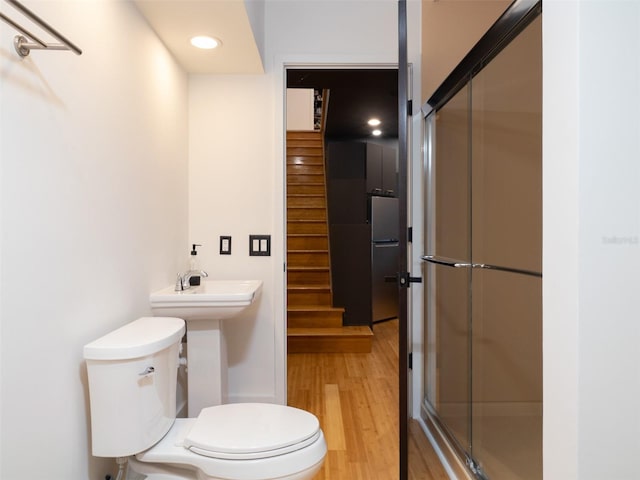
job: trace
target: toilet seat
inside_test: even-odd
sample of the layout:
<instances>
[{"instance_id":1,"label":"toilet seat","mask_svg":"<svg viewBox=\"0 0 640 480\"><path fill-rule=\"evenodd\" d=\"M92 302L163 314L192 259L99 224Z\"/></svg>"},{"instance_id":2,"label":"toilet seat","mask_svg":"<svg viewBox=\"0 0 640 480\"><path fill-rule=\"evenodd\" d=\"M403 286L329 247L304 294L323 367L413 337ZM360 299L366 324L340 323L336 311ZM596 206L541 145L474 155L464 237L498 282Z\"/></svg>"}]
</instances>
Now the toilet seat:
<instances>
[{"instance_id":1,"label":"toilet seat","mask_svg":"<svg viewBox=\"0 0 640 480\"><path fill-rule=\"evenodd\" d=\"M268 456L274 449L263 452L262 458L249 458L245 460L235 460L213 457L196 453L185 445L185 440L192 431L197 440L199 428L194 428L198 422L198 418L178 418L167 434L157 443L146 451L137 454L129 459L130 466L135 472L155 478L201 479L206 478L232 480L252 480L275 479L295 480L312 478L313 474L320 469L327 451L327 447L322 430L318 428L318 433L299 443L280 448L286 449L297 445L290 453ZM244 416L244 408L248 411L255 410L255 404L237 404L245 407L237 407L240 417ZM286 418L298 409L283 406ZM230 450L229 445L225 445L225 450ZM202 418L207 418L209 414L205 414ZM206 424L206 419L201 426ZM200 473L188 473L195 471ZM211 431L215 428L210 426Z\"/></svg>"},{"instance_id":2,"label":"toilet seat","mask_svg":"<svg viewBox=\"0 0 640 480\"><path fill-rule=\"evenodd\" d=\"M192 452L212 458L235 460L245 460L265 458L286 454L303 448L315 442L320 437L320 427L318 419L310 413L296 408L276 404L254 403L243 403L239 404L228 404L204 408L183 440L183 446Z\"/></svg>"}]
</instances>

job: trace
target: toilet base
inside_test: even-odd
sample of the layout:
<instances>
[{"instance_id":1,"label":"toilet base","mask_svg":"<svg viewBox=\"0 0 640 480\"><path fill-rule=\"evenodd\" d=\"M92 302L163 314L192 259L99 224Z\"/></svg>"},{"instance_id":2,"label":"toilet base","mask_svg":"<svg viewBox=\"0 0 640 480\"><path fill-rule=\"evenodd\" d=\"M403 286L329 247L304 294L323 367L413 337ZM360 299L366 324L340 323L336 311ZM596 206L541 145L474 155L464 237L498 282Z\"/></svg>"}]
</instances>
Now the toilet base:
<instances>
[{"instance_id":1,"label":"toilet base","mask_svg":"<svg viewBox=\"0 0 640 480\"><path fill-rule=\"evenodd\" d=\"M251 460L223 460L195 454L182 446L184 437L197 419L176 419L174 425L163 439L148 450L129 458L129 471L145 475L148 480L311 480L321 468L327 452L327 447L322 431L315 442L301 449L277 456ZM139 476L132 479L139 480Z\"/></svg>"},{"instance_id":2,"label":"toilet base","mask_svg":"<svg viewBox=\"0 0 640 480\"><path fill-rule=\"evenodd\" d=\"M129 457L129 464L130 473L133 472L143 476L139 477L135 477L127 476L132 480L138 480L138 478L149 480L229 480L224 478L205 476L202 472L164 464L160 466L158 465L138 461L135 457ZM321 469L324 459L306 470L289 475L266 479L262 480L310 480Z\"/></svg>"}]
</instances>

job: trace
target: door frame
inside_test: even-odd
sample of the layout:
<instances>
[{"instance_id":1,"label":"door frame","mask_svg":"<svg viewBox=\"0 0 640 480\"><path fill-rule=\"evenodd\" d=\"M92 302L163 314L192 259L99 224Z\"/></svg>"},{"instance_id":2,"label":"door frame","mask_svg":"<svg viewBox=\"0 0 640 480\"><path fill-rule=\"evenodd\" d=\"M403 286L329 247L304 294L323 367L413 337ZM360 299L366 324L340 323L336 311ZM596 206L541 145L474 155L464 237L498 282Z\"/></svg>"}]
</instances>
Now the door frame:
<instances>
[{"instance_id":1,"label":"door frame","mask_svg":"<svg viewBox=\"0 0 640 480\"><path fill-rule=\"evenodd\" d=\"M409 460L408 456L409 426L410 376L409 349L410 341L409 294L408 290L411 285L411 273L410 273L408 228L411 223L409 216L407 201L409 197L411 180L409 167L410 151L409 120L409 113L408 109L410 97L409 88L410 83L408 57L407 12L406 0L398 0L398 7L398 184L405 188L398 188L400 209L399 222L399 260L398 269L400 275L406 274L405 284L398 283L399 305L398 317L399 321L399 331L398 335L399 351L398 371L399 385L399 480L408 480L408 468Z\"/></svg>"},{"instance_id":2,"label":"door frame","mask_svg":"<svg viewBox=\"0 0 640 480\"><path fill-rule=\"evenodd\" d=\"M286 252L287 225L286 208L287 203L286 174L286 73L288 69L397 69L398 65L395 58L357 57L342 59L334 56L312 55L276 57L275 66L276 75L275 118L275 152L280 161L276 163L274 181L274 231L281 233L272 240L272 253L274 257L274 266L281 265L281 268L274 268L274 300L273 311L275 324L274 329L275 367L274 378L275 389L274 396L277 402L283 404L287 404L287 341ZM275 244L281 238L280 245Z\"/></svg>"}]
</instances>

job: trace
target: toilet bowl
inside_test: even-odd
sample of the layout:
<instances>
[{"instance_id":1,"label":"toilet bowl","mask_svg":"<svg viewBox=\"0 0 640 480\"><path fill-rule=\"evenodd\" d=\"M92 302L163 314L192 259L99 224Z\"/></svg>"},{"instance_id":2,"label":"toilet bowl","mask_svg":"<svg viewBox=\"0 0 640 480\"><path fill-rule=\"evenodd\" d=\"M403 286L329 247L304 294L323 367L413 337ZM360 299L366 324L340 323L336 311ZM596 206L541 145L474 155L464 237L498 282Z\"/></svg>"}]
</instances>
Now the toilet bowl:
<instances>
[{"instance_id":1,"label":"toilet bowl","mask_svg":"<svg viewBox=\"0 0 640 480\"><path fill-rule=\"evenodd\" d=\"M313 414L293 407L263 403L236 403L203 408L197 418L175 419L178 347L184 332L184 321L176 318L160 317L143 317L85 346L84 353L87 366L91 407L92 449L94 456L111 457L126 457L132 470L152 480L309 480L321 468L327 449L325 439L317 418Z\"/></svg>"},{"instance_id":2,"label":"toilet bowl","mask_svg":"<svg viewBox=\"0 0 640 480\"><path fill-rule=\"evenodd\" d=\"M311 478L321 467L326 451L326 445L322 431L315 416L302 410L273 404L241 403L204 408L196 419L177 419L168 434L154 446L136 456L136 461L131 461L131 468L138 473L147 475L150 480L156 475L181 474L180 469L186 469L179 478L189 479L226 480L301 479ZM201 476L191 476L190 469L195 469Z\"/></svg>"}]
</instances>

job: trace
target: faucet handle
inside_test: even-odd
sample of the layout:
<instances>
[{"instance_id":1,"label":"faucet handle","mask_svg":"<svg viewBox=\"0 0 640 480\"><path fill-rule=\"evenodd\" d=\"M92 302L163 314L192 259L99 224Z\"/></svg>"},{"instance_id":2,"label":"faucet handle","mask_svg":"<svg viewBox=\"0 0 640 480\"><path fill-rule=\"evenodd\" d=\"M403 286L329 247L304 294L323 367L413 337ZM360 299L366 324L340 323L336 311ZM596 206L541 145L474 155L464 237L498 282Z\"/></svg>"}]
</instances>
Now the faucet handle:
<instances>
[{"instance_id":1,"label":"faucet handle","mask_svg":"<svg viewBox=\"0 0 640 480\"><path fill-rule=\"evenodd\" d=\"M183 281L181 276L178 272L174 290L175 291L181 291L184 289L183 285Z\"/></svg>"}]
</instances>

